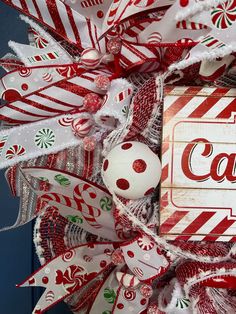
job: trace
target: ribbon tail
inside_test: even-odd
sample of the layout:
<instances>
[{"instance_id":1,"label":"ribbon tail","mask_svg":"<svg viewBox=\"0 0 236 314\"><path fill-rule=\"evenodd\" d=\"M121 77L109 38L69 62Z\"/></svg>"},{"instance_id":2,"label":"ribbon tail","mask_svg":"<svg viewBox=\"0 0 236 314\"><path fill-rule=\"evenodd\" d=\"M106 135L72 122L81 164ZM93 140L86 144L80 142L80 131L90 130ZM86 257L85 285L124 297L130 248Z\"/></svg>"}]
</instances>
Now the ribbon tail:
<instances>
[{"instance_id":1,"label":"ribbon tail","mask_svg":"<svg viewBox=\"0 0 236 314\"><path fill-rule=\"evenodd\" d=\"M108 270L111 265L111 255L114 249L113 243L91 243L89 244L81 245L73 249L68 250L64 253L43 266L37 271L16 287L21 287L38 286L45 287L46 289L37 304L32 314L39 314L43 313L48 309L60 301L89 284L93 280ZM110 252L110 254L106 254L103 252Z\"/></svg>"}]
</instances>

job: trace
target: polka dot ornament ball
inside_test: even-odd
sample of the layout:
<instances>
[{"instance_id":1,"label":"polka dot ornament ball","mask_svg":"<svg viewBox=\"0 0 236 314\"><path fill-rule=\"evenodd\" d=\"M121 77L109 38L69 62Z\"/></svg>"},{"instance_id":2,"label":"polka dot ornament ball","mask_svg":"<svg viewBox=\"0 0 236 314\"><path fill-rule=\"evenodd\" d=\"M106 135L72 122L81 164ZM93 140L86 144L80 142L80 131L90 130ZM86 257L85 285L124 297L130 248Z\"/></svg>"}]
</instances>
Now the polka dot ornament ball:
<instances>
[{"instance_id":1,"label":"polka dot ornament ball","mask_svg":"<svg viewBox=\"0 0 236 314\"><path fill-rule=\"evenodd\" d=\"M102 171L102 175L104 183L110 192L113 192L118 195L128 199L136 199L144 197L153 192L159 182L161 173L161 164L157 155L153 153L147 145L137 142L124 142L114 147L107 155L103 162Z\"/></svg>"}]
</instances>

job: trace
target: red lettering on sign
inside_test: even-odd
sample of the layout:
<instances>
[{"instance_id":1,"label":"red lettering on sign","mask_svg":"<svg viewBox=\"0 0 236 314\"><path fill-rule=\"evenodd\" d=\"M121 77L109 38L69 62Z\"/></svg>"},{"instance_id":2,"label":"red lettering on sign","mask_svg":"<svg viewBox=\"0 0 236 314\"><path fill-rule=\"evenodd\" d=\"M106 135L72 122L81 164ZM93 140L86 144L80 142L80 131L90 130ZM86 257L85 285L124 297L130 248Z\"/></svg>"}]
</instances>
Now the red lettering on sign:
<instances>
[{"instance_id":1,"label":"red lettering on sign","mask_svg":"<svg viewBox=\"0 0 236 314\"><path fill-rule=\"evenodd\" d=\"M205 143L203 151L199 157L199 162L201 162L201 155L205 158L209 158L213 153L213 145L207 139L201 138L197 138L190 143L186 146L183 152L181 163L182 169L185 176L192 180L200 182L207 180L210 178L214 181L221 182L226 179L230 182L235 183L236 181L236 153L226 154L228 153L221 153L217 155L210 161L209 172L202 174L198 174L193 172L192 165L192 157L194 153L196 146L200 143Z\"/></svg>"}]
</instances>

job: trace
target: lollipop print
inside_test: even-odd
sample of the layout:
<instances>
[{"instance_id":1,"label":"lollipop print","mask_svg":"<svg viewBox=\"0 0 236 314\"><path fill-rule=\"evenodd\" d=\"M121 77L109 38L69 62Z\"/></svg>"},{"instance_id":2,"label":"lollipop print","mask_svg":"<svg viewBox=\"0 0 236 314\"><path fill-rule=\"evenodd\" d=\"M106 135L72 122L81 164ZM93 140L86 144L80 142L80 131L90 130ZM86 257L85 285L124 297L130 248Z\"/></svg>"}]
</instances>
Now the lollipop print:
<instances>
[{"instance_id":1,"label":"lollipop print","mask_svg":"<svg viewBox=\"0 0 236 314\"><path fill-rule=\"evenodd\" d=\"M55 70L62 76L68 78L76 74L76 66L60 66L62 67L59 67Z\"/></svg>"},{"instance_id":2,"label":"lollipop print","mask_svg":"<svg viewBox=\"0 0 236 314\"><path fill-rule=\"evenodd\" d=\"M71 126L71 124L74 119L75 118L70 117L66 117L64 118L60 118L62 119L58 120L58 122L61 126L66 127Z\"/></svg>"},{"instance_id":3,"label":"lollipop print","mask_svg":"<svg viewBox=\"0 0 236 314\"><path fill-rule=\"evenodd\" d=\"M45 297L46 302L51 303L54 301L55 297L55 295L53 291L49 291L49 293L48 291Z\"/></svg>"},{"instance_id":4,"label":"lollipop print","mask_svg":"<svg viewBox=\"0 0 236 314\"><path fill-rule=\"evenodd\" d=\"M40 48L40 49L44 48L48 46L48 41L44 38L34 29L32 29L33 36L35 41L35 44L36 48Z\"/></svg>"},{"instance_id":5,"label":"lollipop print","mask_svg":"<svg viewBox=\"0 0 236 314\"><path fill-rule=\"evenodd\" d=\"M7 150L6 155L6 159L12 159L17 156L21 156L25 154L25 148L23 146L15 144L15 145L12 146Z\"/></svg>"},{"instance_id":6,"label":"lollipop print","mask_svg":"<svg viewBox=\"0 0 236 314\"><path fill-rule=\"evenodd\" d=\"M55 141L55 135L53 131L51 129L47 128L43 128L36 133L35 138L35 142L36 146L37 146L42 149L46 149L54 145Z\"/></svg>"},{"instance_id":7,"label":"lollipop print","mask_svg":"<svg viewBox=\"0 0 236 314\"><path fill-rule=\"evenodd\" d=\"M133 301L136 297L136 292L133 290L127 289L125 290L124 291L123 296L125 300L129 301Z\"/></svg>"},{"instance_id":8,"label":"lollipop print","mask_svg":"<svg viewBox=\"0 0 236 314\"><path fill-rule=\"evenodd\" d=\"M212 22L216 28L217 27L219 29L225 29L231 26L236 19L236 0L230 0L219 4L213 11L212 9L211 16Z\"/></svg>"},{"instance_id":9,"label":"lollipop print","mask_svg":"<svg viewBox=\"0 0 236 314\"><path fill-rule=\"evenodd\" d=\"M22 77L27 77L31 75L32 74L32 70L30 68L24 67L26 68L21 68L19 71L19 75Z\"/></svg>"}]
</instances>

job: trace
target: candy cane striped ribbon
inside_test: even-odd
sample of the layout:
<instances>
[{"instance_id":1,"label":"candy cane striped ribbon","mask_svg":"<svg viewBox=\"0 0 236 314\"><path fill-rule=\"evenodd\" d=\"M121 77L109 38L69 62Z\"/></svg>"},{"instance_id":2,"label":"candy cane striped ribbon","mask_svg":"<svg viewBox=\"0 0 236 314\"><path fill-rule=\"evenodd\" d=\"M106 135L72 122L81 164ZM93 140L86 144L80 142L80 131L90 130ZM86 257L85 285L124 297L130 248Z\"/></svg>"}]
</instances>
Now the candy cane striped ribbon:
<instances>
[{"instance_id":1,"label":"candy cane striped ribbon","mask_svg":"<svg viewBox=\"0 0 236 314\"><path fill-rule=\"evenodd\" d=\"M95 25L89 20L84 17L74 10L68 5L59 0L51 0L47 1L43 0L36 0L32 1L22 0L2 0L7 4L15 8L25 14L35 19L45 26L53 30L57 34L65 39L69 42L75 44L78 48L83 49L96 46L96 40L99 36L98 31Z\"/></svg>"},{"instance_id":2,"label":"candy cane striped ribbon","mask_svg":"<svg viewBox=\"0 0 236 314\"><path fill-rule=\"evenodd\" d=\"M74 201L75 199L77 205L77 209L81 212L88 223L95 228L101 228L101 225L97 223L96 218L97 217L99 217L101 213L99 209L90 205L86 203L83 197L83 193L87 192L89 194L90 198L92 198L96 197L95 190L88 184L79 184L75 187L74 192Z\"/></svg>"},{"instance_id":3,"label":"candy cane striped ribbon","mask_svg":"<svg viewBox=\"0 0 236 314\"><path fill-rule=\"evenodd\" d=\"M99 210L96 208L89 205L85 203L84 199L82 197L81 193L86 190L86 185L90 188L91 188L88 184L81 184L76 187L75 188L74 195L74 199L71 198L65 195L53 192L54 193L48 193L44 194L41 196L42 204L43 206L44 202L49 203L53 202L58 203L62 205L79 211L87 222L90 225L95 228L101 228L101 225L97 223L96 219L100 214ZM81 192L79 186L83 186Z\"/></svg>"}]
</instances>

